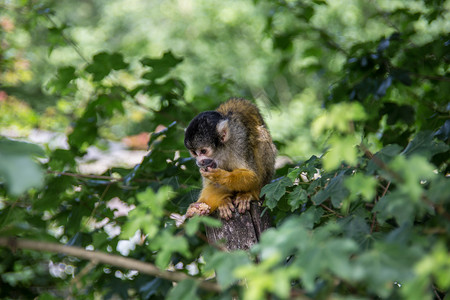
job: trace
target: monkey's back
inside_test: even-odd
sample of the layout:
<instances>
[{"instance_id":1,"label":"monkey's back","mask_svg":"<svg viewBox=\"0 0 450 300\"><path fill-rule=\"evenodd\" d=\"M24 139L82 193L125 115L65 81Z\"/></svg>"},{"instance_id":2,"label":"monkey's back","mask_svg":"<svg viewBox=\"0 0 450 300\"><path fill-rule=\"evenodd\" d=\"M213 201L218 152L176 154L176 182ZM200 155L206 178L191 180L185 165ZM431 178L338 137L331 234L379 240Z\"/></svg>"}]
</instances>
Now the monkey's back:
<instances>
[{"instance_id":1,"label":"monkey's back","mask_svg":"<svg viewBox=\"0 0 450 300\"><path fill-rule=\"evenodd\" d=\"M267 129L263 118L258 108L254 104L247 100L239 98L232 98L220 105L216 111L220 113L232 122L238 120L246 128L249 146L252 151L252 165L261 181L261 185L268 184L273 177L276 152L276 148L272 141L271 135Z\"/></svg>"}]
</instances>

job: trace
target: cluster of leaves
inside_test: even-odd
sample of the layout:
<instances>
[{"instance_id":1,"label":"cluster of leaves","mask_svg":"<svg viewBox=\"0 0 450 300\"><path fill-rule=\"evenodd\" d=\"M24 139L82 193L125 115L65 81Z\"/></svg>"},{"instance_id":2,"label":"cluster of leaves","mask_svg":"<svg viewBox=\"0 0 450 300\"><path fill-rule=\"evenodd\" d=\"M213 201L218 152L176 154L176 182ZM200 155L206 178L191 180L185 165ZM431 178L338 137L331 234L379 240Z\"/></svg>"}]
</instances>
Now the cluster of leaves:
<instances>
[{"instance_id":1,"label":"cluster of leaves","mask_svg":"<svg viewBox=\"0 0 450 300\"><path fill-rule=\"evenodd\" d=\"M331 88L323 112L312 125L313 135L327 137L325 154L278 170L276 179L262 190L268 212L272 215L274 227L263 233L258 244L249 251L223 252L219 245L206 245L202 226L218 226L218 221L210 218L193 218L180 226L174 213L183 214L189 204L197 199L200 176L183 145L183 127L192 116L213 104L211 96L226 95L232 83L214 86L209 96L201 95L195 109L184 98L184 83L170 74L182 60L167 52L159 58L142 58L138 65L146 71L136 77L138 84L131 88L114 79L118 71L133 74L132 66L121 53L100 52L83 65L62 67L46 87L59 95L72 95L79 89L78 80L83 79L93 86L94 93L74 123L68 138L69 148L45 152L36 145L5 139L0 139L0 244L15 247L14 242L5 243L4 237L31 238L123 256L150 263L159 269L194 275L174 286L168 278L155 273L151 275L70 257L18 249L1 248L0 297L49 299L65 297L103 298L181 299L242 297L246 299L285 298L323 299L346 296L391 299L422 299L441 298L450 290L449 272L450 191L447 183L450 126L448 102L448 36L439 34L430 40L417 45L408 41L415 34L414 27L406 25L422 17L432 21L446 13L437 4L425 11L414 14L400 8L389 13L399 25L397 33L368 42L354 44L348 51L337 44L331 34L310 24L319 6L326 5L325 1L260 3L269 11L266 31L284 57L278 69L281 74L288 72L289 60L300 32L319 33L320 45L310 49L309 54L321 58L335 52L346 59L337 81ZM152 109L151 127L163 126L151 133L148 154L133 169L113 167L100 175L77 174L77 159L102 138L101 131L111 119L125 112L125 103L135 103L142 93L158 101ZM288 15L297 26L281 33L275 26L278 14ZM214 273L218 288L205 290L202 279L211 277ZM326 67L322 60L307 70L319 76ZM293 86L299 78L294 76L287 82ZM374 18L385 18L385 12L378 12ZM118 202L121 208L117 212L112 204Z\"/></svg>"}]
</instances>

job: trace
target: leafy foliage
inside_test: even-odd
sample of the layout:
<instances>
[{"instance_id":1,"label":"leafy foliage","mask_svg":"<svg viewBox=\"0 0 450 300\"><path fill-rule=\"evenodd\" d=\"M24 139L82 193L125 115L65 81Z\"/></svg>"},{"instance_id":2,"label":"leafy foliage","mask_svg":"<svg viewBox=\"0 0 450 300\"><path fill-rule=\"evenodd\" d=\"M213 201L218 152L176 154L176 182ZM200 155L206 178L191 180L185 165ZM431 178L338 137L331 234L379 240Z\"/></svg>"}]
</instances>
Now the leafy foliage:
<instances>
[{"instance_id":1,"label":"leafy foliage","mask_svg":"<svg viewBox=\"0 0 450 300\"><path fill-rule=\"evenodd\" d=\"M1 298L22 298L225 299L236 297L245 299L332 298L428 299L448 297L450 266L450 190L448 186L450 117L448 100L449 82L448 2L413 0L415 9L409 9L409 0L392 5L367 1L349 1L350 7L359 13L350 14L334 1L261 1L254 1L254 9L263 14L265 41L275 58L263 94L278 104L301 99L306 86L324 105L309 126L320 155L289 164L277 170L276 178L261 191L267 213L271 215L274 226L263 233L258 243L249 251L224 252L219 245L207 245L204 236L204 226L219 227L221 222L210 217L194 218L180 222L187 206L198 197L200 175L183 144L183 128L194 115L241 91L244 96L255 91L255 87L223 78L191 98L186 96L188 86L176 72L190 61L170 51L155 56L132 58L124 51L102 50L56 69L52 78L43 85L54 97L73 100L76 104L70 113L71 127L67 134L68 146L64 149L42 148L34 144L5 138L0 139L0 270ZM113 167L99 175L79 174L78 163L92 146L101 146L116 120L128 120L128 111L146 110L145 127L151 129L148 150L140 163L131 168ZM69 255L18 249L10 237L78 247L135 259L153 271L148 273L113 265L99 264L94 258L90 263ZM45 8L30 12L31 2L23 1L7 17L26 15L31 24L43 18L50 22L45 30L47 51L53 53L67 44L70 26L52 23L53 11ZM20 51L9 51L18 57L6 58L1 47L0 63L8 69L0 75L5 78L16 72L11 62L20 59ZM222 20L236 31L240 27L223 11ZM4 41L10 41L8 22L3 21ZM11 88L13 80L5 91L19 99L22 95ZM279 140L281 154L287 149L288 140ZM25 24L23 31L36 29ZM217 42L215 32L209 42ZM78 101L83 93L90 95ZM111 204L119 202L120 210Z\"/></svg>"}]
</instances>

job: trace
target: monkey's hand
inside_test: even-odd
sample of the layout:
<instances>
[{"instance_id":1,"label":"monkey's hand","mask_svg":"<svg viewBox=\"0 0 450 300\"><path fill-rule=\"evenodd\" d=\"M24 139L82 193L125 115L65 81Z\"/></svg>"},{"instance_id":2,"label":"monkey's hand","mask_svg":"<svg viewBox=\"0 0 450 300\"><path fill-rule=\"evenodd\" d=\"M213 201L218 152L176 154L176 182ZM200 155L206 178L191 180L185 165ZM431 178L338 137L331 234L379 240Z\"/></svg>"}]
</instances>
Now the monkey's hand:
<instances>
[{"instance_id":1,"label":"monkey's hand","mask_svg":"<svg viewBox=\"0 0 450 300\"><path fill-rule=\"evenodd\" d=\"M225 179L229 174L229 172L219 168L207 168L205 169L200 169L200 172L203 177L206 178L215 183L222 184Z\"/></svg>"},{"instance_id":2,"label":"monkey's hand","mask_svg":"<svg viewBox=\"0 0 450 300\"><path fill-rule=\"evenodd\" d=\"M185 215L188 218L190 218L194 216L195 215L209 215L210 211L210 206L205 203L199 202L195 202L190 205Z\"/></svg>"},{"instance_id":3,"label":"monkey's hand","mask_svg":"<svg viewBox=\"0 0 450 300\"><path fill-rule=\"evenodd\" d=\"M242 214L246 212L246 211L250 209L250 204L252 200L256 200L251 192L246 192L248 193L238 193L234 201L234 203L239 213Z\"/></svg>"}]
</instances>

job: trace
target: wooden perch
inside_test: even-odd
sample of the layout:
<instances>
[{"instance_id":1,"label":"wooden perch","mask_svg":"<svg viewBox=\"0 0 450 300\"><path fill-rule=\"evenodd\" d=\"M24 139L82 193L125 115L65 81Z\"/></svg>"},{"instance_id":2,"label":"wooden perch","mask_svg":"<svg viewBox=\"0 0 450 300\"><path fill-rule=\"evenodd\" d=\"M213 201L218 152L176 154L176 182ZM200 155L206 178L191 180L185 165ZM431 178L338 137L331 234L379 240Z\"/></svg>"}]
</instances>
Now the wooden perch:
<instances>
[{"instance_id":1,"label":"wooden perch","mask_svg":"<svg viewBox=\"0 0 450 300\"><path fill-rule=\"evenodd\" d=\"M259 241L260 236L263 231L270 227L270 217L267 211L261 216L263 209L260 202L252 201L250 210L243 214L242 215L237 212L234 212L233 217L229 220L222 220L222 227L216 228L206 227L206 233L209 244L223 244L225 248L229 251L240 249L241 250L249 250L253 245ZM217 213L213 215L217 218Z\"/></svg>"}]
</instances>

